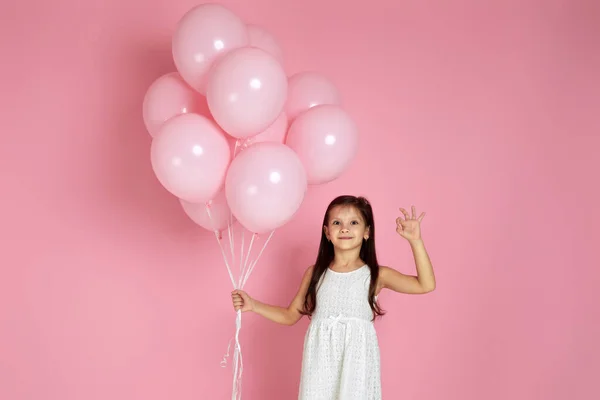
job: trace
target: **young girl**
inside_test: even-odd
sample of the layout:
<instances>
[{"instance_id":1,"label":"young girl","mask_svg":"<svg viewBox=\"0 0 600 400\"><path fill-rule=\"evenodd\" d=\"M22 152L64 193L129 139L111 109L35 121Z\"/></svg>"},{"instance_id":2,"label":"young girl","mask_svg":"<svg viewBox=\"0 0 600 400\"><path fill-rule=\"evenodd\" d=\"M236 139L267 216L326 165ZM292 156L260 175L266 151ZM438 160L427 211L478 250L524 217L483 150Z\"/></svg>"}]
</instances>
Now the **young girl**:
<instances>
[{"instance_id":1,"label":"young girl","mask_svg":"<svg viewBox=\"0 0 600 400\"><path fill-rule=\"evenodd\" d=\"M400 209L404 216L396 219L397 233L408 241L415 258L417 276L405 275L395 270L378 264L375 248L375 229L372 207L364 197L340 196L332 201L325 214L320 245L315 265L307 268L296 296L287 308L263 304L239 289L232 292L234 310L252 311L274 322L286 325L294 325L305 314L311 319L305 338L299 394L299 400L381 400L380 365L379 348L373 320L384 314L377 302L377 295L385 288L399 293L418 294L427 293L435 290L435 278L430 260L421 237L420 226L424 213L417 217L414 206L411 215L404 209Z\"/></svg>"}]
</instances>

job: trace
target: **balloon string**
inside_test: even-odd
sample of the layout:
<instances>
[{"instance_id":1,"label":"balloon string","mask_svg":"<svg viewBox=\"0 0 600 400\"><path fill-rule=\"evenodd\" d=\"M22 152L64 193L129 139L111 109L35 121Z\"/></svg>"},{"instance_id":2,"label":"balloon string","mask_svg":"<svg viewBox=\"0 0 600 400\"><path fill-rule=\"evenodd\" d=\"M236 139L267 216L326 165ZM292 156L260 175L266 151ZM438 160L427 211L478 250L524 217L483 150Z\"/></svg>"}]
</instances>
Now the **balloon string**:
<instances>
[{"instance_id":1,"label":"balloon string","mask_svg":"<svg viewBox=\"0 0 600 400\"><path fill-rule=\"evenodd\" d=\"M241 385L243 369L242 353L240 344L239 343L239 333L241 329L241 311L237 311L236 316L236 327L235 336L229 340L227 351L221 362L221 367L225 368L227 363L227 359L230 355L231 342L235 339L235 346L233 359L234 363L234 367L232 387L232 400L241 400Z\"/></svg>"},{"instance_id":2,"label":"balloon string","mask_svg":"<svg viewBox=\"0 0 600 400\"><path fill-rule=\"evenodd\" d=\"M232 284L234 287L234 289L238 289L237 288L233 274L228 261L226 255L224 248L222 244L220 232L219 231L215 229L214 232L215 236L220 248L223 258L229 274ZM206 210L212 225L213 219L212 220L212 215L210 210L211 206L210 202L209 201L206 205Z\"/></svg>"},{"instance_id":3,"label":"balloon string","mask_svg":"<svg viewBox=\"0 0 600 400\"><path fill-rule=\"evenodd\" d=\"M235 346L234 351L234 367L232 387L232 400L241 400L241 384L243 368L242 353L239 338L239 333L241 329L242 317L241 309L236 312ZM215 229L214 232L218 243L234 289L238 288L236 285L231 268L227 259L225 250L222 244L220 232ZM213 224L213 220L211 210L211 203L210 201L206 203L206 210L212 226ZM228 346L227 354L221 362L221 366L226 366L226 359L229 355L229 351L231 343L231 339Z\"/></svg>"},{"instance_id":4,"label":"balloon string","mask_svg":"<svg viewBox=\"0 0 600 400\"><path fill-rule=\"evenodd\" d=\"M262 248L254 261L252 262L250 267L247 272L242 281L241 287L245 286L246 282L260 258L267 245L270 241L275 231L276 230L272 230L270 234L266 240Z\"/></svg>"},{"instance_id":5,"label":"balloon string","mask_svg":"<svg viewBox=\"0 0 600 400\"><path fill-rule=\"evenodd\" d=\"M242 229L242 235L240 255L240 274L239 281L237 285L233 276L232 270L226 256L226 252L223 246L220 232L215 229L214 232L218 243L234 289L240 289L244 287L249 277L271 239L276 230L272 230L255 259L249 262L250 257L254 242L259 235L253 232L246 254L246 258L242 265L244 254L244 233ZM242 352L239 337L242 325L242 313L240 309L236 313L236 326L234 338L230 339L226 354L221 362L221 366L225 367L227 362L226 360L229 356L232 340L235 340L235 344L233 358L232 400L241 400L242 377L243 371L243 363ZM228 233L232 250L232 263L234 259L233 244L233 235L231 232L231 223L228 227ZM213 220L211 210L211 202L206 202L206 210L212 226Z\"/></svg>"},{"instance_id":6,"label":"balloon string","mask_svg":"<svg viewBox=\"0 0 600 400\"><path fill-rule=\"evenodd\" d=\"M240 272L240 274L243 268L243 263L244 249L245 233L242 229L241 239L240 254L239 266Z\"/></svg>"},{"instance_id":7,"label":"balloon string","mask_svg":"<svg viewBox=\"0 0 600 400\"><path fill-rule=\"evenodd\" d=\"M231 210L229 212L229 217L227 230L228 234L231 256L232 263L233 263L235 258L234 243L234 239L233 220L233 216Z\"/></svg>"},{"instance_id":8,"label":"balloon string","mask_svg":"<svg viewBox=\"0 0 600 400\"><path fill-rule=\"evenodd\" d=\"M232 387L232 400L240 400L241 398L242 375L243 369L242 354L241 347L239 341L239 333L241 329L242 317L241 319L242 313L240 309L237 312L236 320L235 343L236 343L234 351L234 367Z\"/></svg>"},{"instance_id":9,"label":"balloon string","mask_svg":"<svg viewBox=\"0 0 600 400\"><path fill-rule=\"evenodd\" d=\"M246 258L241 269L239 278L238 285L241 289L244 285L244 275L245 273L248 269L248 263L249 257L251 253L255 238L258 236L256 233L252 234L252 235L248 250L246 253Z\"/></svg>"},{"instance_id":10,"label":"balloon string","mask_svg":"<svg viewBox=\"0 0 600 400\"><path fill-rule=\"evenodd\" d=\"M232 260L232 264L235 257L235 237L233 223L233 214L230 208L229 210L228 229L228 234L231 254ZM233 156L232 158L236 157L239 145L240 139L237 139L235 143Z\"/></svg>"}]
</instances>

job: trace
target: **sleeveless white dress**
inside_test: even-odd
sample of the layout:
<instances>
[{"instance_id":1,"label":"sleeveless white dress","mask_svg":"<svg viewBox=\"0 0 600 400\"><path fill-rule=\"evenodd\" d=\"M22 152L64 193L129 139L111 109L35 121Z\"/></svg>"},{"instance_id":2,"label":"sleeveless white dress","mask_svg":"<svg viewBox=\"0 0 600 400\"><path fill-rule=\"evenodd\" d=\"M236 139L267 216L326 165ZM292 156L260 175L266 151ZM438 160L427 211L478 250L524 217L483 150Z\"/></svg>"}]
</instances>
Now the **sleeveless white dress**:
<instances>
[{"instance_id":1,"label":"sleeveless white dress","mask_svg":"<svg viewBox=\"0 0 600 400\"><path fill-rule=\"evenodd\" d=\"M368 302L368 293L370 282L370 268L365 265L359 269L345 273L336 272L328 268L324 273L317 291L317 304L305 337L299 393L299 400L381 400L380 357L377 335L372 321L373 313Z\"/></svg>"}]
</instances>

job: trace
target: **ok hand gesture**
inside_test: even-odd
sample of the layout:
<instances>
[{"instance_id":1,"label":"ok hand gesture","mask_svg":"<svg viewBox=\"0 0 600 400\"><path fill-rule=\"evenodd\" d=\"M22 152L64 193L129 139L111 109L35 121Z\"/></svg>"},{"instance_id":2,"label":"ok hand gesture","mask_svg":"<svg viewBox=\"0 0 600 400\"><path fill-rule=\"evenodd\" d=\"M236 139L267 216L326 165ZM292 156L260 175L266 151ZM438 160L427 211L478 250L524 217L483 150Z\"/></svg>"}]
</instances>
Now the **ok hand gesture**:
<instances>
[{"instance_id":1,"label":"ok hand gesture","mask_svg":"<svg viewBox=\"0 0 600 400\"><path fill-rule=\"evenodd\" d=\"M396 219L397 228L396 230L399 235L406 239L410 241L417 241L421 239L420 223L423 219L425 215L424 211L417 219L416 214L416 210L414 206L411 207L412 214L410 215L404 208L400 208L400 210L404 216L404 220L401 216Z\"/></svg>"}]
</instances>

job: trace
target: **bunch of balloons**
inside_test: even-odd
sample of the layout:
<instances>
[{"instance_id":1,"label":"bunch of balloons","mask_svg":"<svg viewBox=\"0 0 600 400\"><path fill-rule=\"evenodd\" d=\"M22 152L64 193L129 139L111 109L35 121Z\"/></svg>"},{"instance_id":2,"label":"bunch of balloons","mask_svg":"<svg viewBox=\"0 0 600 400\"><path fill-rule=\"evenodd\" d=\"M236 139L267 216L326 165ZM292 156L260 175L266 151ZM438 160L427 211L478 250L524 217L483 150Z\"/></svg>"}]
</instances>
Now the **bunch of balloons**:
<instances>
[{"instance_id":1,"label":"bunch of balloons","mask_svg":"<svg viewBox=\"0 0 600 400\"><path fill-rule=\"evenodd\" d=\"M289 221L300 207L309 185L323 184L338 178L351 163L357 151L358 135L356 125L340 105L339 90L326 78L317 72L301 72L288 77L283 65L283 52L274 37L259 26L249 25L229 9L219 4L207 3L192 8L179 21L172 39L172 54L177 71L159 77L147 90L143 105L143 118L148 131L152 137L151 160L153 171L164 188L178 198L185 213L197 224L215 233L233 286L242 289L275 230ZM239 340L242 313L238 311L236 320L233 387L232 400L241 396L242 356ZM234 249L233 225L236 221L252 234L250 242L245 249L243 230L239 255ZM256 257L250 258L253 244L259 235L271 232ZM226 230L229 237L229 252L223 248L222 233ZM239 260L239 278L235 279L232 265ZM208 112L204 110L203 104L208 104Z\"/></svg>"},{"instance_id":2,"label":"bunch of balloons","mask_svg":"<svg viewBox=\"0 0 600 400\"><path fill-rule=\"evenodd\" d=\"M148 89L143 102L143 118L148 131L152 137L151 160L153 170L159 182L171 193L179 198L186 214L199 225L212 231L226 229L233 220L230 215L249 231L258 234L272 231L288 222L300 207L308 186L326 183L339 177L352 161L357 150L358 134L355 124L341 106L339 91L327 78L316 72L301 72L288 77L283 65L283 52L274 37L259 26L249 25L229 9L219 4L207 3L191 8L179 21L172 39L172 54L177 71L159 77ZM209 115L202 115L200 104L208 104Z\"/></svg>"}]
</instances>

